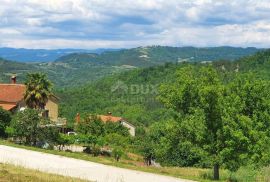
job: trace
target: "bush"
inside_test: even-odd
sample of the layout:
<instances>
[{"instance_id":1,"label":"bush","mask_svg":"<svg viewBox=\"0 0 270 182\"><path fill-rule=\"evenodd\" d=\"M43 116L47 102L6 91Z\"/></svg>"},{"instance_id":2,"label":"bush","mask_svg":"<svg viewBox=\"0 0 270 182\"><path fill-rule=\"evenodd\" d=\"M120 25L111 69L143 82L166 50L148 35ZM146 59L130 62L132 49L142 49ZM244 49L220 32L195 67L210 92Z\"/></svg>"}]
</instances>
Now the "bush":
<instances>
[{"instance_id":1,"label":"bush","mask_svg":"<svg viewBox=\"0 0 270 182\"><path fill-rule=\"evenodd\" d=\"M101 150L101 155L104 156L111 157L112 156L112 152L108 150Z\"/></svg>"},{"instance_id":2,"label":"bush","mask_svg":"<svg viewBox=\"0 0 270 182\"><path fill-rule=\"evenodd\" d=\"M96 157L97 156L101 154L101 150L99 146L93 145L91 146L86 146L86 148L82 151L88 154L91 154Z\"/></svg>"},{"instance_id":3,"label":"bush","mask_svg":"<svg viewBox=\"0 0 270 182\"><path fill-rule=\"evenodd\" d=\"M39 116L37 111L32 109L27 109L25 110L17 113L15 117L12 119L10 127L14 129L9 129L9 131L13 131L11 136L19 138L22 142L28 145L33 145L35 146L38 141L37 142L38 135L39 125L41 122L41 120Z\"/></svg>"},{"instance_id":4,"label":"bush","mask_svg":"<svg viewBox=\"0 0 270 182\"><path fill-rule=\"evenodd\" d=\"M231 173L228 179L228 182L238 182L238 180L234 173Z\"/></svg>"},{"instance_id":5,"label":"bush","mask_svg":"<svg viewBox=\"0 0 270 182\"><path fill-rule=\"evenodd\" d=\"M75 127L76 132L81 134L88 135L90 134L91 135L99 136L104 135L105 131L104 127L104 123L99 120L96 116L90 115L84 120L80 121L80 123Z\"/></svg>"},{"instance_id":6,"label":"bush","mask_svg":"<svg viewBox=\"0 0 270 182\"><path fill-rule=\"evenodd\" d=\"M228 182L247 182L256 181L258 173L258 172L254 167L250 166L244 166L246 167L241 167L235 172L233 172L231 173L229 179L228 177Z\"/></svg>"},{"instance_id":7,"label":"bush","mask_svg":"<svg viewBox=\"0 0 270 182\"><path fill-rule=\"evenodd\" d=\"M118 162L122 156L123 156L124 152L121 148L117 147L115 147L112 152L112 154L116 161Z\"/></svg>"},{"instance_id":8,"label":"bush","mask_svg":"<svg viewBox=\"0 0 270 182\"><path fill-rule=\"evenodd\" d=\"M250 166L245 166L247 167L240 167L236 173L235 176L238 182L254 181L256 181L257 174L258 174L256 169L254 167Z\"/></svg>"},{"instance_id":9,"label":"bush","mask_svg":"<svg viewBox=\"0 0 270 182\"><path fill-rule=\"evenodd\" d=\"M92 148L92 152L93 156L97 156L100 155L101 151L100 147L98 146L93 146Z\"/></svg>"},{"instance_id":10,"label":"bush","mask_svg":"<svg viewBox=\"0 0 270 182\"><path fill-rule=\"evenodd\" d=\"M65 134L60 133L57 139L57 143L59 146L60 147L59 150L63 150L64 146L67 145L73 144L75 142L75 138L74 136L70 136Z\"/></svg>"},{"instance_id":11,"label":"bush","mask_svg":"<svg viewBox=\"0 0 270 182\"><path fill-rule=\"evenodd\" d=\"M126 148L130 143L130 137L126 137L118 134L116 133L111 133L113 134L109 134L104 137L105 143L111 146L116 146Z\"/></svg>"},{"instance_id":12,"label":"bush","mask_svg":"<svg viewBox=\"0 0 270 182\"><path fill-rule=\"evenodd\" d=\"M91 154L92 152L91 147L90 146L86 146L86 147L83 151L84 153Z\"/></svg>"},{"instance_id":13,"label":"bush","mask_svg":"<svg viewBox=\"0 0 270 182\"><path fill-rule=\"evenodd\" d=\"M50 146L53 146L58 143L59 136L59 132L57 128L53 126L47 126L43 127L39 127L37 131L38 132L37 134L37 138L36 140L40 142L43 142ZM44 121L46 122L42 124L50 124L50 121ZM47 147L45 148L49 148L51 147Z\"/></svg>"},{"instance_id":14,"label":"bush","mask_svg":"<svg viewBox=\"0 0 270 182\"><path fill-rule=\"evenodd\" d=\"M202 179L212 180L213 178L213 172L209 170L208 171L201 173L200 176Z\"/></svg>"},{"instance_id":15,"label":"bush","mask_svg":"<svg viewBox=\"0 0 270 182\"><path fill-rule=\"evenodd\" d=\"M116 133L123 136L129 136L129 132L128 129L121 124L119 123L108 122L106 123L105 123L104 127L106 134Z\"/></svg>"},{"instance_id":16,"label":"bush","mask_svg":"<svg viewBox=\"0 0 270 182\"><path fill-rule=\"evenodd\" d=\"M96 136L89 134L79 134L75 136L74 135L75 141L73 141L80 144L91 145L96 145L98 142L98 138Z\"/></svg>"},{"instance_id":17,"label":"bush","mask_svg":"<svg viewBox=\"0 0 270 182\"><path fill-rule=\"evenodd\" d=\"M58 142L59 134L57 127L51 126L52 122L44 119L39 116L39 112L35 110L31 109L27 109L25 110L17 113L13 118L9 127L6 128L6 131L10 137L14 137L15 139L20 141L20 143L23 143L27 145L38 146L43 147L49 145L54 145Z\"/></svg>"},{"instance_id":18,"label":"bush","mask_svg":"<svg viewBox=\"0 0 270 182\"><path fill-rule=\"evenodd\" d=\"M5 131L7 127L8 126L9 126L11 120L11 116L9 112L4 110L0 107L0 137L7 137L7 135Z\"/></svg>"}]
</instances>

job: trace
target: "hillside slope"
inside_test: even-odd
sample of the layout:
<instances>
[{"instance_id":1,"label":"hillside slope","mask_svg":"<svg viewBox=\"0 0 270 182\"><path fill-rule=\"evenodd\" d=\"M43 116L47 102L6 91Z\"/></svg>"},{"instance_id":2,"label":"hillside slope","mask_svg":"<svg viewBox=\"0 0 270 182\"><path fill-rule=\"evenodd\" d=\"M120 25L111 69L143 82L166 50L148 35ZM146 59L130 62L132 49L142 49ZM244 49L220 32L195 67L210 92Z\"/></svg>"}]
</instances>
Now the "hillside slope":
<instances>
[{"instance_id":1,"label":"hillside slope","mask_svg":"<svg viewBox=\"0 0 270 182\"><path fill-rule=\"evenodd\" d=\"M185 62L196 62L221 60L234 60L244 56L251 55L260 50L255 48L239 48L227 47L205 48L183 47L173 47L151 46L149 47L142 47L131 49L115 51L108 51L100 54L88 53L74 53L61 57L54 62L32 63L25 63L11 62L2 60L0 75L0 80L7 82L9 81L9 77L7 73L15 73L20 74L19 81L23 81L26 72L37 72L37 71L46 73L54 83L56 87L67 87L80 86L113 74L138 68L142 68L160 65L170 62L174 63Z\"/></svg>"},{"instance_id":2,"label":"hillside slope","mask_svg":"<svg viewBox=\"0 0 270 182\"><path fill-rule=\"evenodd\" d=\"M12 60L20 62L51 62L62 56L73 53L95 53L99 54L105 51L115 51L120 49L95 49L91 50L77 49L54 49L50 50L46 49L30 49L18 48L20 49L15 48L11 48L3 47L4 48L0 48L0 57L4 58L5 59Z\"/></svg>"},{"instance_id":3,"label":"hillside slope","mask_svg":"<svg viewBox=\"0 0 270 182\"><path fill-rule=\"evenodd\" d=\"M235 60L241 57L251 55L259 51L259 49L253 48L246 48L224 47L201 48L189 47L177 47L155 46L150 46L146 47L142 47L130 49L115 51L109 51L99 54L90 54L80 53L67 55L60 58L56 60L56 62L75 63L73 64L89 62L99 64L112 65L116 66L127 65L138 67L147 67L166 63L167 62L189 62L206 61L229 60Z\"/></svg>"},{"instance_id":4,"label":"hillside slope","mask_svg":"<svg viewBox=\"0 0 270 182\"><path fill-rule=\"evenodd\" d=\"M59 96L62 98L61 111L62 116L67 117L71 122L76 114L76 113L80 113L84 116L90 113L106 114L106 112L111 112L116 115L125 117L137 126L148 126L154 122L173 117L173 113L162 106L157 100L158 89L161 84L168 81L172 82L175 78L175 72L180 68L191 64L197 67L205 66L207 64L195 63L167 63L165 65L133 70L133 71L126 72L107 77L95 82L79 88L72 88L62 89L58 91ZM243 58L234 62L220 61L211 64L220 71L219 72L225 81L234 77L235 74L246 72L255 72L257 76L266 79L270 79L270 51L269 50L247 57Z\"/></svg>"}]
</instances>

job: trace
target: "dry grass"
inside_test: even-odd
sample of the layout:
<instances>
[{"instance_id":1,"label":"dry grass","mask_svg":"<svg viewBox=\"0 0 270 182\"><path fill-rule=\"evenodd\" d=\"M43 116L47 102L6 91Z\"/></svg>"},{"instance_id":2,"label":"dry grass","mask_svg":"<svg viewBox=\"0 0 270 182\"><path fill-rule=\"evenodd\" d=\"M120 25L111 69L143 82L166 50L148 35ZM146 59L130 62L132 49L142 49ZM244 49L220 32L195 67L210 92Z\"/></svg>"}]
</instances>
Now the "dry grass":
<instances>
[{"instance_id":1,"label":"dry grass","mask_svg":"<svg viewBox=\"0 0 270 182\"><path fill-rule=\"evenodd\" d=\"M257 181L259 182L262 181L266 182L270 182L270 165L269 167L265 167L262 169L257 177Z\"/></svg>"},{"instance_id":2,"label":"dry grass","mask_svg":"<svg viewBox=\"0 0 270 182\"><path fill-rule=\"evenodd\" d=\"M58 175L44 173L36 170L32 170L21 167L16 166L7 164L4 164L0 163L0 182L46 182L85 182L85 180L81 180L79 179L66 177Z\"/></svg>"}]
</instances>

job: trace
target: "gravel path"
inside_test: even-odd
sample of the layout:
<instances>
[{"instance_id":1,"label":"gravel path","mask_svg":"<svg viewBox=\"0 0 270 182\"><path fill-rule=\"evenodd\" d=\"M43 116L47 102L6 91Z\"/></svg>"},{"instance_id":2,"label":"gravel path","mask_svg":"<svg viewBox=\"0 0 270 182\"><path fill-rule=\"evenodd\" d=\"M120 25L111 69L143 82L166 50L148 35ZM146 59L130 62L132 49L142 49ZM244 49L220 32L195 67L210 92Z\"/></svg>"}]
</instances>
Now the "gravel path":
<instances>
[{"instance_id":1,"label":"gravel path","mask_svg":"<svg viewBox=\"0 0 270 182\"><path fill-rule=\"evenodd\" d=\"M76 177L92 181L103 182L190 182L192 181L165 176L150 173L142 172L126 169L119 168L91 162L75 159L60 156L39 152L22 149L6 146L0 145L0 162L18 165L28 168L35 169L45 172L58 174L66 176Z\"/></svg>"}]
</instances>

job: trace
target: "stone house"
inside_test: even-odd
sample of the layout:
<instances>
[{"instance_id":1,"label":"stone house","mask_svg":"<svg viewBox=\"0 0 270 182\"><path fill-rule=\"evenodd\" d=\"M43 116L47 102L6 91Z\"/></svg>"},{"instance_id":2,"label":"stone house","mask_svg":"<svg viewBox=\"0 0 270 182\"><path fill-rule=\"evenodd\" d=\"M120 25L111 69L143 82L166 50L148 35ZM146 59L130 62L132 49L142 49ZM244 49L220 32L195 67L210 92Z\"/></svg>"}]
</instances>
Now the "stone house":
<instances>
[{"instance_id":1,"label":"stone house","mask_svg":"<svg viewBox=\"0 0 270 182\"><path fill-rule=\"evenodd\" d=\"M9 111L13 113L24 110L26 108L26 104L24 100L24 95L26 91L26 86L23 84L17 84L16 82L16 78L14 75L11 80L13 81L9 84L0 84L0 107L1 107L5 110ZM55 96L51 95L45 107L45 111L43 114L44 117L48 117L51 120L56 122L59 120L58 115L58 105L59 99Z\"/></svg>"}]
</instances>

